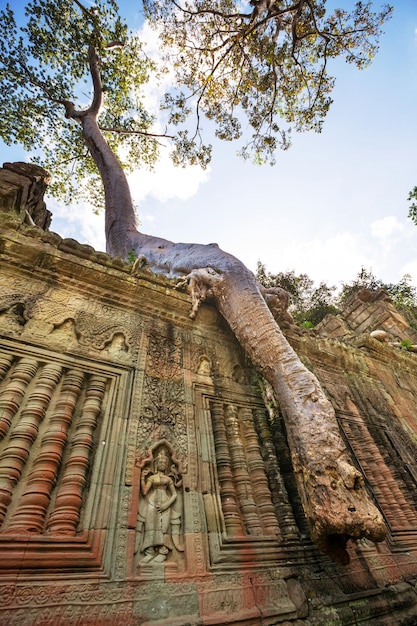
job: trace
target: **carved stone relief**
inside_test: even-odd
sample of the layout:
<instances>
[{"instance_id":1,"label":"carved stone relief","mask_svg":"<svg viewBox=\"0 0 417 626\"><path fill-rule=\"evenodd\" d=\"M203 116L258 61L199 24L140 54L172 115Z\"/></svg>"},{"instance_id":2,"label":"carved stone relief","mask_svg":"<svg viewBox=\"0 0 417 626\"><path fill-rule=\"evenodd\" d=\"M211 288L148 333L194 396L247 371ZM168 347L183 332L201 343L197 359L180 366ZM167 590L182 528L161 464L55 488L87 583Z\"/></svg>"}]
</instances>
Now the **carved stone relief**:
<instances>
[{"instance_id":1,"label":"carved stone relief","mask_svg":"<svg viewBox=\"0 0 417 626\"><path fill-rule=\"evenodd\" d=\"M256 392L252 368L225 325L206 307L191 325L186 316L185 296L163 300L170 284L134 284L134 298L126 295L133 283L126 267L121 270L72 260L72 265L97 274L87 285L73 272L57 252L49 268L33 248L23 270L11 263L7 274L0 274L0 518L0 622L8 625L61 624L176 626L205 624L292 624L302 626L335 623L387 624L398 618L411 626L417 613L414 581L417 574L416 457L415 396L417 392L415 355L389 353L388 343L378 350L372 343L349 344L287 329L291 341L322 382L334 406L346 440L388 522L390 532L388 540L376 546L364 540L350 546L351 564L343 568L320 556L310 540L294 483L294 474L279 409ZM35 256L42 260L37 272L28 273ZM161 298L156 305L147 289ZM109 280L102 290L99 277Z\"/></svg>"},{"instance_id":2,"label":"carved stone relief","mask_svg":"<svg viewBox=\"0 0 417 626\"><path fill-rule=\"evenodd\" d=\"M5 283L0 285L0 329L7 329L7 334L30 341L42 339L52 347L83 348L106 352L110 358L118 357L123 361L130 350L136 351L140 333L140 321L122 310L89 298L74 294L62 288L49 287L45 289L45 285L35 279L21 280L19 285L8 286L6 277ZM21 288L16 292L16 287Z\"/></svg>"},{"instance_id":3,"label":"carved stone relief","mask_svg":"<svg viewBox=\"0 0 417 626\"><path fill-rule=\"evenodd\" d=\"M65 368L59 363L44 363L34 358L17 358L7 377L3 381L0 392L2 450L0 458L0 519L3 523L2 532L19 533L31 532L75 535L79 522L84 488L92 458L94 432L100 412L107 380L101 376L88 376L81 370ZM26 476L24 488L20 491L19 484L24 468ZM62 463L61 477L56 480ZM69 448L67 452L64 460L64 448ZM73 434L69 442L70 430Z\"/></svg>"},{"instance_id":4,"label":"carved stone relief","mask_svg":"<svg viewBox=\"0 0 417 626\"><path fill-rule=\"evenodd\" d=\"M38 562L38 567L51 567L51 562L44 558L36 543L36 537L40 541L61 542L57 549L55 567L61 568L75 560L87 567L100 567L104 535L99 529L107 526L104 520L110 512L98 509L97 489L109 471L100 466L114 453L110 448L104 449L109 428L114 428L115 418L112 413L118 385L116 372L105 371L81 360L76 364L73 359L55 359L33 347L33 355L25 356L9 342L8 348L0 351L0 543L3 554L9 553L9 559L2 559L0 569L12 569L20 562L22 550L27 554L28 564ZM64 548L66 558L59 563L58 554ZM75 543L63 544L60 538L74 539ZM30 533L31 543L27 547L27 537Z\"/></svg>"},{"instance_id":5,"label":"carved stone relief","mask_svg":"<svg viewBox=\"0 0 417 626\"><path fill-rule=\"evenodd\" d=\"M47 230L51 222L51 212L47 210L43 196L50 181L51 176L46 170L39 166L31 163L23 162L15 163L4 163L0 171L0 211L5 211L15 213L19 216L22 221L32 225L35 225Z\"/></svg>"},{"instance_id":6,"label":"carved stone relief","mask_svg":"<svg viewBox=\"0 0 417 626\"><path fill-rule=\"evenodd\" d=\"M199 489L203 494L211 567L222 568L223 563L240 562L250 550L251 567L258 563L273 563L278 557L282 545L299 537L299 533L281 474L273 439L265 409L254 396L249 404L247 395L231 395L229 391L217 388L215 397L211 388L198 383L195 390L196 423L200 438L199 449Z\"/></svg>"},{"instance_id":7,"label":"carved stone relief","mask_svg":"<svg viewBox=\"0 0 417 626\"><path fill-rule=\"evenodd\" d=\"M220 495L226 531L230 537L253 536L271 536L278 538L280 534L276 513L268 480L260 443L255 427L256 416L248 406L239 406L234 403L224 403L213 400L210 403L217 471L220 488Z\"/></svg>"},{"instance_id":8,"label":"carved stone relief","mask_svg":"<svg viewBox=\"0 0 417 626\"><path fill-rule=\"evenodd\" d=\"M183 533L183 512L182 479L181 468L172 448L168 441L162 439L152 447L148 456L139 464L140 478L140 489L136 531L135 553L137 566L141 572L156 574L161 565L165 564L176 569L183 568L183 555L184 550Z\"/></svg>"}]
</instances>

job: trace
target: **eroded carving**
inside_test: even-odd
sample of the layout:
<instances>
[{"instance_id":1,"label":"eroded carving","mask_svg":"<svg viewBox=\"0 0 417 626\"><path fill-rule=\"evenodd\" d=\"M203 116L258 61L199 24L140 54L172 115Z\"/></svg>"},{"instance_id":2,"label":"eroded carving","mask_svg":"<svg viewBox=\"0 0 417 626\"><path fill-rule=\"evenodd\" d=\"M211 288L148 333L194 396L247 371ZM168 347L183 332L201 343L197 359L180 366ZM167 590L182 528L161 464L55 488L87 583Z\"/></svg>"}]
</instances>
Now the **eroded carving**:
<instances>
[{"instance_id":1,"label":"eroded carving","mask_svg":"<svg viewBox=\"0 0 417 626\"><path fill-rule=\"evenodd\" d=\"M266 468L255 424L254 414L248 406L240 406L232 402L224 403L212 400L210 404L217 470L220 486L220 495L225 526L228 535L239 537L245 536L260 537L270 535L278 537L280 533L276 512L267 478ZM262 433L264 437L268 433Z\"/></svg>"},{"instance_id":2,"label":"eroded carving","mask_svg":"<svg viewBox=\"0 0 417 626\"><path fill-rule=\"evenodd\" d=\"M197 372L200 375L206 376L210 376L211 374L211 362L209 358L205 355L201 355L199 361Z\"/></svg>"},{"instance_id":3,"label":"eroded carving","mask_svg":"<svg viewBox=\"0 0 417 626\"><path fill-rule=\"evenodd\" d=\"M55 388L62 374L62 367L57 364L46 364L40 372L35 389L31 393L26 404L21 412L19 422L15 424L12 430L8 444L0 458L0 523L4 518L8 507L12 499L13 488L20 479L23 468L28 458L32 446L38 434L39 427L43 419Z\"/></svg>"},{"instance_id":4,"label":"eroded carving","mask_svg":"<svg viewBox=\"0 0 417 626\"><path fill-rule=\"evenodd\" d=\"M140 494L137 527L136 553L139 557L139 567L161 564L168 558L177 562L179 554L184 552L181 527L182 519L182 476L179 470L179 466L167 441L161 441L152 448L148 457L141 463Z\"/></svg>"},{"instance_id":5,"label":"eroded carving","mask_svg":"<svg viewBox=\"0 0 417 626\"><path fill-rule=\"evenodd\" d=\"M294 325L294 321L291 315L288 311L289 303L289 295L287 291L280 287L275 287L265 288L261 287L262 294L274 318L281 326L285 327L289 325Z\"/></svg>"},{"instance_id":6,"label":"eroded carving","mask_svg":"<svg viewBox=\"0 0 417 626\"><path fill-rule=\"evenodd\" d=\"M47 531L54 534L65 535L75 535L80 518L80 514L83 498L83 493L87 480L87 474L92 459L91 454L93 447L93 437L101 407L106 385L106 379L101 376L95 375L89 380L84 403L81 414L78 420L76 431L72 439L71 448L65 464L63 476L57 493L54 510L47 522Z\"/></svg>"},{"instance_id":7,"label":"eroded carving","mask_svg":"<svg viewBox=\"0 0 417 626\"><path fill-rule=\"evenodd\" d=\"M35 164L24 162L17 162L13 163L4 163L3 167L0 171L0 210L14 212L18 213L23 221L31 225L35 225L48 231L51 220L52 213L47 209L43 197L51 177L49 173L41 167Z\"/></svg>"}]
</instances>

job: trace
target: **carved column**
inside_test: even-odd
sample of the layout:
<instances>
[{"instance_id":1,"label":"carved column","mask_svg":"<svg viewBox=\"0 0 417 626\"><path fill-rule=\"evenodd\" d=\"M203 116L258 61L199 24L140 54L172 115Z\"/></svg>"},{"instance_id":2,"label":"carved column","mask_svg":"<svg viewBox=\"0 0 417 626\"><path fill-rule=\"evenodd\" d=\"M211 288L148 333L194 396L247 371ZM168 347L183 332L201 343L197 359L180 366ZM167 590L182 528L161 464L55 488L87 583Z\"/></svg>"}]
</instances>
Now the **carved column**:
<instances>
[{"instance_id":1,"label":"carved column","mask_svg":"<svg viewBox=\"0 0 417 626\"><path fill-rule=\"evenodd\" d=\"M88 384L85 400L82 413L79 417L70 452L66 462L63 477L59 486L54 509L48 521L46 528L48 532L61 535L75 535L80 516L83 497L83 491L85 486L93 448L93 438L105 390L106 380L100 376L92 376Z\"/></svg>"},{"instance_id":2,"label":"carved column","mask_svg":"<svg viewBox=\"0 0 417 626\"><path fill-rule=\"evenodd\" d=\"M371 434L366 426L358 415L355 420L342 420L343 428L365 475L371 485L377 500L392 530L402 530L416 527L417 517L415 510L406 499L397 482L394 478ZM352 408L353 403L349 403Z\"/></svg>"},{"instance_id":3,"label":"carved column","mask_svg":"<svg viewBox=\"0 0 417 626\"><path fill-rule=\"evenodd\" d=\"M240 410L241 418L245 443L245 449L249 472L249 479L254 488L255 501L258 509L261 520L264 533L274 535L279 535L279 528L277 519L271 497L271 492L269 488L265 470L265 465L261 453L258 437L254 427L254 422L251 408L245 407Z\"/></svg>"},{"instance_id":4,"label":"carved column","mask_svg":"<svg viewBox=\"0 0 417 626\"><path fill-rule=\"evenodd\" d=\"M35 375L38 368L38 364L36 360L31 358L23 358L17 364L3 392L0 397L0 441L5 436L25 394L29 383ZM8 359L2 359L3 372L7 366Z\"/></svg>"},{"instance_id":5,"label":"carved column","mask_svg":"<svg viewBox=\"0 0 417 626\"><path fill-rule=\"evenodd\" d=\"M219 402L213 402L210 404L212 419L216 458L217 468L220 487L220 494L224 518L227 534L231 536L239 536L244 534L233 477L230 464L230 454L228 445L224 418L223 403Z\"/></svg>"},{"instance_id":6,"label":"carved column","mask_svg":"<svg viewBox=\"0 0 417 626\"><path fill-rule=\"evenodd\" d=\"M244 519L247 532L251 535L262 535L262 528L256 506L252 486L250 480L245 451L240 431L237 409L236 405L230 404L226 407L225 418L226 432L228 445L230 453L231 467L236 489Z\"/></svg>"},{"instance_id":7,"label":"carved column","mask_svg":"<svg viewBox=\"0 0 417 626\"><path fill-rule=\"evenodd\" d=\"M43 419L56 385L61 375L62 367L55 364L46 364L42 370L36 382L35 388L30 395L25 407L21 413L19 422L14 427L11 433L9 444L0 458L0 522L2 522L12 498L13 488L21 476L22 469L29 455L30 449L37 436L40 423ZM32 361L30 372L34 370L35 363Z\"/></svg>"},{"instance_id":8,"label":"carved column","mask_svg":"<svg viewBox=\"0 0 417 626\"><path fill-rule=\"evenodd\" d=\"M33 464L32 469L28 477L26 488L8 527L8 532L41 532L44 526L46 513L62 459L62 455L67 439L67 434L72 420L73 414L84 380L84 374L77 370L69 370L65 376L55 408L51 416L45 433L42 439L40 450Z\"/></svg>"},{"instance_id":9,"label":"carved column","mask_svg":"<svg viewBox=\"0 0 417 626\"><path fill-rule=\"evenodd\" d=\"M0 355L0 382L3 380L10 368L13 361L13 355L9 354L4 354Z\"/></svg>"},{"instance_id":10,"label":"carved column","mask_svg":"<svg viewBox=\"0 0 417 626\"><path fill-rule=\"evenodd\" d=\"M282 535L284 539L291 539L298 538L299 532L289 500L277 459L277 451L275 447L266 411L263 409L255 409L253 413L257 432L262 445L263 455L268 482L272 493L272 500Z\"/></svg>"}]
</instances>

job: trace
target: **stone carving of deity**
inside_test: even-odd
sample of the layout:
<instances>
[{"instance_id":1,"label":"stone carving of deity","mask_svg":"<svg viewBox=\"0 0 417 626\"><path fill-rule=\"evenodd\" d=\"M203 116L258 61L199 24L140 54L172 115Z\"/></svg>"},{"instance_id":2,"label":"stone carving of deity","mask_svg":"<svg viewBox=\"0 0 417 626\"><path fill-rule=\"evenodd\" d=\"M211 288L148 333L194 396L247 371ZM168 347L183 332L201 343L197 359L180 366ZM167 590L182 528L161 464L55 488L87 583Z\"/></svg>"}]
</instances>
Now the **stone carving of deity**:
<instances>
[{"instance_id":1,"label":"stone carving of deity","mask_svg":"<svg viewBox=\"0 0 417 626\"><path fill-rule=\"evenodd\" d=\"M141 472L139 505L138 514L136 552L139 552L139 565L152 565L164 562L172 551L184 552L181 539L181 492L182 478L178 471L178 466L173 460L171 452L167 444L162 443L154 447L150 457L145 462Z\"/></svg>"}]
</instances>

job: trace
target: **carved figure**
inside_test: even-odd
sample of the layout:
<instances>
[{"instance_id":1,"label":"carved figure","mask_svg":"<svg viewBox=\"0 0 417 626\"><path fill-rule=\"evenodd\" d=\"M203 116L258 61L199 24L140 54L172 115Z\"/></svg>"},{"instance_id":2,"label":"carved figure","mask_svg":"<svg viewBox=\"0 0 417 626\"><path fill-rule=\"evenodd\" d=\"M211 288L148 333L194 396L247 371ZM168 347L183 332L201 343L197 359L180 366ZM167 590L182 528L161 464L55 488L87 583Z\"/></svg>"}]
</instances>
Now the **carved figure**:
<instances>
[{"instance_id":1,"label":"carved figure","mask_svg":"<svg viewBox=\"0 0 417 626\"><path fill-rule=\"evenodd\" d=\"M198 368L197 373L201 375L210 376L211 374L211 364L209 359L204 355L200 357L199 365Z\"/></svg>"},{"instance_id":2,"label":"carved figure","mask_svg":"<svg viewBox=\"0 0 417 626\"><path fill-rule=\"evenodd\" d=\"M141 472L140 497L137 528L138 532L137 551L143 554L139 564L163 563L171 550L175 549L180 552L184 551L180 538L181 515L177 491L182 484L182 480L170 456L168 448L163 445L156 449L155 454Z\"/></svg>"}]
</instances>

